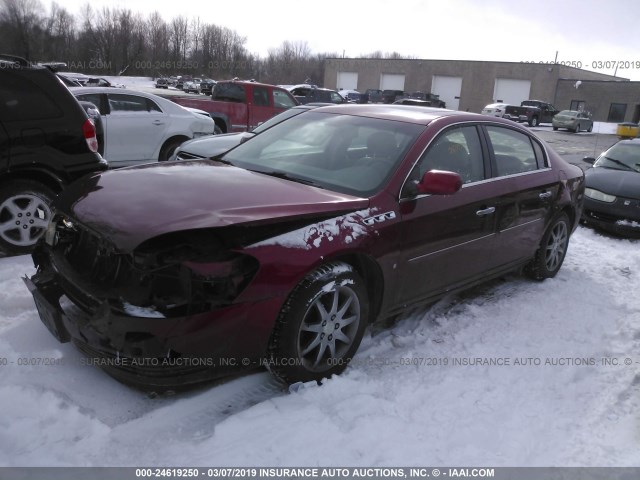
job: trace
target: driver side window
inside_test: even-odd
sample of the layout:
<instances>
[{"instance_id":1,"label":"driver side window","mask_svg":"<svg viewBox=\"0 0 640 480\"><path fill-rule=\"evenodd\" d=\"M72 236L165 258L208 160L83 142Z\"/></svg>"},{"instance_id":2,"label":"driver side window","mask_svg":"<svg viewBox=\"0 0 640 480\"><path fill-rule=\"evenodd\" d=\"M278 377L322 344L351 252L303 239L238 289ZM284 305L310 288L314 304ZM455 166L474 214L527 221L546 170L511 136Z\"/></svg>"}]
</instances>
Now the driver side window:
<instances>
[{"instance_id":1,"label":"driver side window","mask_svg":"<svg viewBox=\"0 0 640 480\"><path fill-rule=\"evenodd\" d=\"M434 140L416 164L410 176L410 181L419 181L426 172L432 170L440 170L451 171L459 174L464 184L483 180L485 176L482 150L476 126L465 126L448 129Z\"/></svg>"}]
</instances>

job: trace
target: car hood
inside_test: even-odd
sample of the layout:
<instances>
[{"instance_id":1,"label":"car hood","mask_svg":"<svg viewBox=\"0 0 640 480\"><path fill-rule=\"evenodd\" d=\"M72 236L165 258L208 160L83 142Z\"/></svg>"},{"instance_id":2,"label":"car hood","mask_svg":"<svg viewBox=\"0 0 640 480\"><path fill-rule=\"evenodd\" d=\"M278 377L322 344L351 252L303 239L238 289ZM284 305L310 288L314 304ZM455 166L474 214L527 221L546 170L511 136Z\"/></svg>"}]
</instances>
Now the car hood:
<instances>
[{"instance_id":1,"label":"car hood","mask_svg":"<svg viewBox=\"0 0 640 480\"><path fill-rule=\"evenodd\" d=\"M232 148L238 145L243 141L255 135L247 131L241 133L233 133L213 135L198 138L184 142L176 151L176 155L183 152L205 158L216 156L226 152Z\"/></svg>"},{"instance_id":2,"label":"car hood","mask_svg":"<svg viewBox=\"0 0 640 480\"><path fill-rule=\"evenodd\" d=\"M589 168L585 173L586 187L595 189L610 194L630 198L640 198L640 173L630 171L610 169L603 167Z\"/></svg>"},{"instance_id":3,"label":"car hood","mask_svg":"<svg viewBox=\"0 0 640 480\"><path fill-rule=\"evenodd\" d=\"M369 199L346 195L254 172L208 160L151 164L111 171L85 178L71 185L58 198L56 207L61 213L66 213L96 233L106 238L120 250L129 252L145 241L159 235L184 230L211 228L245 224L265 224L340 213L367 208Z\"/></svg>"}]
</instances>

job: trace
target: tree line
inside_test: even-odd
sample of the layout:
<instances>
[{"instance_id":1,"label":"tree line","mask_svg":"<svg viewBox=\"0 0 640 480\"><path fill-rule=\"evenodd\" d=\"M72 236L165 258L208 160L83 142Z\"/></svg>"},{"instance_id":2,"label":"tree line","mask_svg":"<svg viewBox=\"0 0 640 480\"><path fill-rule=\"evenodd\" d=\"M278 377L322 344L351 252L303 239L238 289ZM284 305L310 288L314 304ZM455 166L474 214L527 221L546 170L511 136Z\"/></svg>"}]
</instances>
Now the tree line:
<instances>
[{"instance_id":1,"label":"tree line","mask_svg":"<svg viewBox=\"0 0 640 480\"><path fill-rule=\"evenodd\" d=\"M334 52L313 53L305 41L284 41L281 46L269 50L266 59L247 51L246 38L226 27L203 22L199 17L191 18L179 16L166 22L157 11L145 17L129 9L105 7L96 10L87 2L77 17L53 1L48 11L39 0L0 0L0 53L18 55L34 62L59 61L67 63L67 70L96 76L103 75L160 76L179 75L205 76L213 79L242 78L275 84L308 82L321 85L324 77L324 60L341 56ZM378 51L361 57L382 58L404 58L398 52L384 53Z\"/></svg>"}]
</instances>

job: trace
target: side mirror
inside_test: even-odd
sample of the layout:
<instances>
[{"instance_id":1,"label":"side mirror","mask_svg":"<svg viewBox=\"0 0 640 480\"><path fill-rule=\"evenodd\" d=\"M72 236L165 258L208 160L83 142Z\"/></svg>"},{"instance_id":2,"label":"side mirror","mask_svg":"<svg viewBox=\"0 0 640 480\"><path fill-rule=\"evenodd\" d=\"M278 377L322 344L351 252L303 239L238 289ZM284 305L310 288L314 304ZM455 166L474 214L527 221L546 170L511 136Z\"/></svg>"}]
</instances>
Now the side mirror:
<instances>
[{"instance_id":1,"label":"side mirror","mask_svg":"<svg viewBox=\"0 0 640 480\"><path fill-rule=\"evenodd\" d=\"M584 156L583 161L593 165L594 164L596 159L593 157L585 157Z\"/></svg>"},{"instance_id":2,"label":"side mirror","mask_svg":"<svg viewBox=\"0 0 640 480\"><path fill-rule=\"evenodd\" d=\"M462 180L459 174L451 171L435 170L430 170L425 173L420 181L416 184L417 194L451 195L459 191L462 186Z\"/></svg>"}]
</instances>

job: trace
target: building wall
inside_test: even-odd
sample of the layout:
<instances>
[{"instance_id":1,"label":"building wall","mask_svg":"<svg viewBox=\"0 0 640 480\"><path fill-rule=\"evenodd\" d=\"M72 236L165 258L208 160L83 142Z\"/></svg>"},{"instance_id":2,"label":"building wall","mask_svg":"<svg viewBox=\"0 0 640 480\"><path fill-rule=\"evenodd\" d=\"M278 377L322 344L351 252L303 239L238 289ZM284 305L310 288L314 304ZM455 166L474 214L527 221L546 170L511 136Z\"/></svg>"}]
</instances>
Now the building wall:
<instances>
[{"instance_id":1,"label":"building wall","mask_svg":"<svg viewBox=\"0 0 640 480\"><path fill-rule=\"evenodd\" d=\"M380 88L380 76L384 74L405 74L405 92L420 91L430 92L433 75L462 77L462 82L459 109L474 112L480 112L484 106L495 101L493 97L496 78L507 78L531 81L530 98L553 103L557 97L556 92L560 79L566 78L590 80L622 80L616 77L555 64L446 60L342 58L326 59L324 86L328 88L336 88L337 74L342 71L358 73L357 90L362 92L370 88Z\"/></svg>"},{"instance_id":2,"label":"building wall","mask_svg":"<svg viewBox=\"0 0 640 480\"><path fill-rule=\"evenodd\" d=\"M562 79L558 81L554 105L560 109L569 109L573 100L585 101L584 110L590 112L594 121L608 121L610 108L612 103L627 104L624 121L637 123L640 119L640 82L620 81L622 82L581 80L576 89L577 79Z\"/></svg>"}]
</instances>

